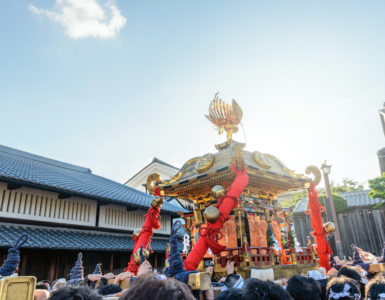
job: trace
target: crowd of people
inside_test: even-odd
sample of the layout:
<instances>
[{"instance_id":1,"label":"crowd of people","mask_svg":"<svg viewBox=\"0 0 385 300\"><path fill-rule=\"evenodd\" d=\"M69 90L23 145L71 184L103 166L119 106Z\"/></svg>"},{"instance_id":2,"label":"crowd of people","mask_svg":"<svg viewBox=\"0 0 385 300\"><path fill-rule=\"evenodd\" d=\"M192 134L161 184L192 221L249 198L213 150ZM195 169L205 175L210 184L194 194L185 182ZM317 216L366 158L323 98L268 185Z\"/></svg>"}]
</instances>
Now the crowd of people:
<instances>
[{"instance_id":1,"label":"crowd of people","mask_svg":"<svg viewBox=\"0 0 385 300\"><path fill-rule=\"evenodd\" d=\"M196 270L187 271L184 267L182 259L179 253L177 243L177 232L181 225L176 222L173 227L170 239L170 248L166 267L158 273L141 252L141 259L136 273L126 271L117 275L110 273L102 274L101 265L97 264L93 273L85 276L81 252L67 279L61 278L51 282L46 280L37 282L34 296L35 300L96 300L105 299L124 300L144 299L155 300L213 300L242 299L246 300L257 299L287 300L291 299L298 300L351 300L356 299L385 300L385 272L381 269L375 273L371 272L373 264L381 265L385 264L385 247L383 255L379 258L367 253L362 257L373 260L369 263L362 260L359 252L360 248L355 247L351 260L341 260L337 257L330 257L330 269L326 272L325 268L307 270L307 273L277 280L262 280L258 278L244 278L238 273L233 261L228 261L226 268L226 276L219 279L213 275L214 271L212 264L204 270L207 283L204 288L194 288L188 280L190 276L202 275ZM19 249L28 238L25 234L19 238L14 247L9 249L7 259L0 268L0 277L17 276L16 272L20 258Z\"/></svg>"},{"instance_id":2,"label":"crowd of people","mask_svg":"<svg viewBox=\"0 0 385 300\"><path fill-rule=\"evenodd\" d=\"M146 299L157 300L189 300L200 299L219 300L242 299L246 300L257 299L287 300L291 299L298 300L317 300L332 299L339 300L358 299L385 300L385 282L384 273L369 273L359 265L353 265L348 261L341 262L333 267L326 273L325 269L309 270L306 275L295 275L290 278L271 281L266 281L255 278L245 279L239 274L234 273L234 262L229 262L226 268L227 276L217 281L212 279L211 289L204 291L192 291L187 284L167 275L167 272L154 272L150 263L146 261L141 264L137 275L127 272L116 275L109 273L104 275L100 274L90 274L75 285L68 284L65 279L59 279L51 284L46 281L38 282L35 292L35 300L99 300L107 298L123 300ZM120 287L120 282L128 278L130 282L130 286L123 291ZM213 275L213 267L206 267L206 272Z\"/></svg>"}]
</instances>

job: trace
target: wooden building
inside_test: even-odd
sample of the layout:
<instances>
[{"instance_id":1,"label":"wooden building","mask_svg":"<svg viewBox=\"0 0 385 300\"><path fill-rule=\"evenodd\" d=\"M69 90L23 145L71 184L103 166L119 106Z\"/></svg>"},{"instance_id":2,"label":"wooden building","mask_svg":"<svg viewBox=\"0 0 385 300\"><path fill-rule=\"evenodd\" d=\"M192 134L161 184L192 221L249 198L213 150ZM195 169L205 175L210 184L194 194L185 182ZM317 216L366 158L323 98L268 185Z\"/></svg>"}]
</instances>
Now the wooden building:
<instances>
[{"instance_id":1,"label":"wooden building","mask_svg":"<svg viewBox=\"0 0 385 300\"><path fill-rule=\"evenodd\" d=\"M369 190L357 191L341 193L340 196L347 200L348 208L347 210L337 214L340 227L344 256L352 255L351 245L354 244L366 251L372 252L377 255L382 255L383 247L385 240L385 204L383 199L373 199L368 195ZM310 216L305 214L307 207L307 197L304 197L297 205L293 211L294 217L295 230L298 240L302 246L307 245L307 238L312 230Z\"/></svg>"},{"instance_id":2,"label":"wooden building","mask_svg":"<svg viewBox=\"0 0 385 300\"><path fill-rule=\"evenodd\" d=\"M4 146L0 146L0 264L6 259L7 250L23 232L29 233L29 240L21 250L21 262L18 271L20 275L35 275L39 280L46 279L52 280L62 277L66 277L74 264L78 252L83 252L85 273L91 272L97 263L102 263L104 272L121 272L128 262L134 245L131 236L134 229L141 228L144 221L143 217L152 200L152 196L127 186L94 174L88 169L32 154ZM155 233L152 242L153 253L149 259L157 269L164 265L164 254L171 229L172 219L178 217L177 211L186 211L182 208L166 202L161 209L161 220L162 228Z\"/></svg>"}]
</instances>

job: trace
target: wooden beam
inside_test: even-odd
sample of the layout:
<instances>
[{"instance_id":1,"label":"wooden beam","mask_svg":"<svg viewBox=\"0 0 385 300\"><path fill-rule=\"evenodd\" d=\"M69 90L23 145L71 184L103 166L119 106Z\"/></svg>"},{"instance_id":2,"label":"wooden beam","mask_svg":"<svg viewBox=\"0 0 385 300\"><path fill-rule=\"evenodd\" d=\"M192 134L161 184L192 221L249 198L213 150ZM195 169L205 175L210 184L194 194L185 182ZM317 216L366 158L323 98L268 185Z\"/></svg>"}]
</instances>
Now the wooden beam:
<instances>
[{"instance_id":1,"label":"wooden beam","mask_svg":"<svg viewBox=\"0 0 385 300\"><path fill-rule=\"evenodd\" d=\"M109 272L113 272L113 252L111 252L110 260L109 271Z\"/></svg>"},{"instance_id":2,"label":"wooden beam","mask_svg":"<svg viewBox=\"0 0 385 300\"><path fill-rule=\"evenodd\" d=\"M16 184L12 184L10 182L7 186L8 191L9 190L13 190L21 188L21 185Z\"/></svg>"},{"instance_id":3,"label":"wooden beam","mask_svg":"<svg viewBox=\"0 0 385 300\"><path fill-rule=\"evenodd\" d=\"M66 199L71 197L71 195L63 193L59 193L58 195L58 199Z\"/></svg>"},{"instance_id":4,"label":"wooden beam","mask_svg":"<svg viewBox=\"0 0 385 300\"><path fill-rule=\"evenodd\" d=\"M21 258L21 267L20 274L18 275L23 276L27 275L26 273L26 269L28 261L28 255L24 253Z\"/></svg>"}]
</instances>

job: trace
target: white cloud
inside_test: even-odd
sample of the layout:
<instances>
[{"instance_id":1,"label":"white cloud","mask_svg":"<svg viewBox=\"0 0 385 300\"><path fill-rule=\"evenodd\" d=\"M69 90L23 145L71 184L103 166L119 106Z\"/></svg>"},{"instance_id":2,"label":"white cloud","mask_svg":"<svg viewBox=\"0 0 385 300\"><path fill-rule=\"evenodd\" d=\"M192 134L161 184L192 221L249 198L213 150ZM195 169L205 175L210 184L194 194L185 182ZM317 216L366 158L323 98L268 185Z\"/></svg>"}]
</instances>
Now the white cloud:
<instances>
[{"instance_id":1,"label":"white cloud","mask_svg":"<svg viewBox=\"0 0 385 300\"><path fill-rule=\"evenodd\" d=\"M53 10L40 9L32 5L29 6L29 10L36 15L41 16L45 16L62 25L66 30L66 34L73 39L77 39L89 37L94 37L106 39L115 37L115 36L122 28L126 24L126 19L112 0L109 0L102 5L96 0L56 0L55 7Z\"/></svg>"}]
</instances>

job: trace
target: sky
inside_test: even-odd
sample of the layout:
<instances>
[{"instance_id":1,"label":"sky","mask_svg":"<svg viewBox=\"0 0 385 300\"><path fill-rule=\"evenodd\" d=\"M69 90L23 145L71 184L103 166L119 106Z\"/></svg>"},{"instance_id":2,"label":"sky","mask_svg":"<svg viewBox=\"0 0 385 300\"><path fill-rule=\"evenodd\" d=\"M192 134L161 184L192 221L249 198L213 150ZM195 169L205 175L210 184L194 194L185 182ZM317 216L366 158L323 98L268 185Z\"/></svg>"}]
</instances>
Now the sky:
<instances>
[{"instance_id":1,"label":"sky","mask_svg":"<svg viewBox=\"0 0 385 300\"><path fill-rule=\"evenodd\" d=\"M204 116L216 92L227 102L236 99L244 111L243 130L233 136L235 140L247 143L246 150L274 154L289 168L303 174L307 165L320 165L325 160L332 165L330 179L339 183L346 177L362 182L380 175L376 152L385 145L378 111L385 101L385 4L384 0L372 1L235 1L217 0L209 1L63 0L0 1L0 144L89 168L95 173L123 183L156 157L178 167L192 157L216 152L214 145L226 140L225 134L220 136Z\"/></svg>"}]
</instances>

